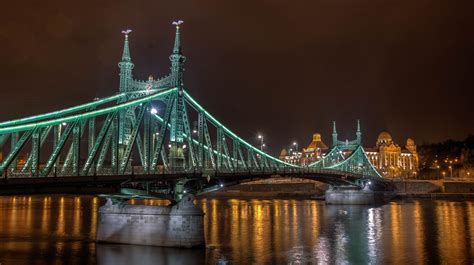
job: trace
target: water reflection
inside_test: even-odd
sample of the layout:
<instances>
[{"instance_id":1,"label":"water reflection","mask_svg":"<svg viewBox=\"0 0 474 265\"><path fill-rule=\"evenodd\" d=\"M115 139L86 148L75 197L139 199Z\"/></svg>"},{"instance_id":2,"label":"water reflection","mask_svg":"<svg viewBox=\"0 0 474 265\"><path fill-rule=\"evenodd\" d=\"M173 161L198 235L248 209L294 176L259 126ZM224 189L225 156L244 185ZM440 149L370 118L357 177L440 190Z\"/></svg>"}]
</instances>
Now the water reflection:
<instances>
[{"instance_id":1,"label":"water reflection","mask_svg":"<svg viewBox=\"0 0 474 265\"><path fill-rule=\"evenodd\" d=\"M328 206L319 201L303 200L284 200L204 199L196 202L206 213L204 222L207 247L203 249L180 249L123 245L95 244L98 207L105 201L93 196L52 195L48 196L22 196L0 197L0 263L9 264L18 263L45 264L56 263L79 264L223 264L294 264L347 263L370 264L443 263L456 264L471 263L474 259L474 202L436 201L416 201L412 203L395 202L379 207L351 206ZM150 205L167 205L166 201L147 200L132 202Z\"/></svg>"},{"instance_id":2,"label":"water reflection","mask_svg":"<svg viewBox=\"0 0 474 265\"><path fill-rule=\"evenodd\" d=\"M97 252L97 263L103 265L122 265L138 264L142 265L153 264L153 265L160 264L203 264L205 261L205 252L201 249L190 249L166 248L144 246L122 245L116 244L96 244Z\"/></svg>"}]
</instances>

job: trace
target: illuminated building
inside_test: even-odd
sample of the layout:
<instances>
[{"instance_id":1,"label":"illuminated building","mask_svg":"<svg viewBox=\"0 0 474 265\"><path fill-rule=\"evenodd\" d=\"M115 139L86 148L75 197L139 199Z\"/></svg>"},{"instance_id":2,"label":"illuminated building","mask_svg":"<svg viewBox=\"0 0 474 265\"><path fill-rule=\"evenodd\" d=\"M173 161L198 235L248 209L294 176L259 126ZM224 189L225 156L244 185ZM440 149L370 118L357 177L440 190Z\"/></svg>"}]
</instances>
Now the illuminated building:
<instances>
[{"instance_id":1,"label":"illuminated building","mask_svg":"<svg viewBox=\"0 0 474 265\"><path fill-rule=\"evenodd\" d=\"M384 176L392 178L397 178L401 177L406 178L416 178L419 168L419 158L414 141L410 138L407 139L406 144L404 148L394 142L390 134L384 131L380 133L376 142L376 146L372 148L365 148L366 154L371 162Z\"/></svg>"},{"instance_id":2,"label":"illuminated building","mask_svg":"<svg viewBox=\"0 0 474 265\"><path fill-rule=\"evenodd\" d=\"M302 152L293 150L294 149L289 149L289 153L286 149L282 149L279 156L279 159L292 164L298 165L302 164L301 163Z\"/></svg>"},{"instance_id":3,"label":"illuminated building","mask_svg":"<svg viewBox=\"0 0 474 265\"><path fill-rule=\"evenodd\" d=\"M364 149L369 160L384 177L391 178L416 178L419 170L419 159L415 143L411 138L408 138L404 147L401 146L394 142L390 134L384 131L379 134L376 142L375 147L365 147ZM322 158L329 150L328 146L322 141L321 134L315 133L311 142L307 148L303 148L301 152L292 150L288 153L286 149L282 150L279 157L282 160L293 164L305 166ZM357 125L356 139L351 141L341 141L337 139L337 134L335 124L333 126L333 146L337 145L343 150L342 153L347 158L356 147L362 143L362 136L359 121Z\"/></svg>"},{"instance_id":4,"label":"illuminated building","mask_svg":"<svg viewBox=\"0 0 474 265\"><path fill-rule=\"evenodd\" d=\"M325 154L329 149L327 145L321 140L321 134L315 133L313 136L312 141L307 148L303 148L302 151L297 150L289 149L289 153L286 149L282 149L279 156L279 159L292 164L299 165L307 165L321 158L323 154Z\"/></svg>"},{"instance_id":5,"label":"illuminated building","mask_svg":"<svg viewBox=\"0 0 474 265\"><path fill-rule=\"evenodd\" d=\"M309 144L307 148L303 148L301 163L301 165L307 165L321 158L323 154L325 154L328 150L329 149L327 145L323 142L322 143L321 134L317 133L316 133L314 134L313 135L312 142Z\"/></svg>"}]
</instances>

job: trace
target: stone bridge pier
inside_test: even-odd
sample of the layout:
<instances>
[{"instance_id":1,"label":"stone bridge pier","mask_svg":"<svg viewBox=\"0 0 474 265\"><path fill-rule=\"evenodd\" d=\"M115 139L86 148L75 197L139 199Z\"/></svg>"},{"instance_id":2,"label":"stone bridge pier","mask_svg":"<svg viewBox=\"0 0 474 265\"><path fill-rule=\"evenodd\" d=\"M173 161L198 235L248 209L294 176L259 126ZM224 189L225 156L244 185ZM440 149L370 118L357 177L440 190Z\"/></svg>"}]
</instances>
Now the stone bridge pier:
<instances>
[{"instance_id":1,"label":"stone bridge pier","mask_svg":"<svg viewBox=\"0 0 474 265\"><path fill-rule=\"evenodd\" d=\"M167 206L157 206L131 205L123 203L113 203L112 199L107 199L107 203L103 206L99 208L99 216L97 232L97 242L118 243L126 244L159 246L172 247L199 247L205 245L204 232L204 212L193 204L194 197L188 194L183 197L181 201L173 205Z\"/></svg>"},{"instance_id":2,"label":"stone bridge pier","mask_svg":"<svg viewBox=\"0 0 474 265\"><path fill-rule=\"evenodd\" d=\"M363 188L359 187L351 186L332 186L327 190L325 194L325 198L326 204L336 204L359 205L365 205L382 204L387 202L395 196L395 192L393 190L391 186L386 186L376 185L379 183L371 183L371 181L368 181Z\"/></svg>"}]
</instances>

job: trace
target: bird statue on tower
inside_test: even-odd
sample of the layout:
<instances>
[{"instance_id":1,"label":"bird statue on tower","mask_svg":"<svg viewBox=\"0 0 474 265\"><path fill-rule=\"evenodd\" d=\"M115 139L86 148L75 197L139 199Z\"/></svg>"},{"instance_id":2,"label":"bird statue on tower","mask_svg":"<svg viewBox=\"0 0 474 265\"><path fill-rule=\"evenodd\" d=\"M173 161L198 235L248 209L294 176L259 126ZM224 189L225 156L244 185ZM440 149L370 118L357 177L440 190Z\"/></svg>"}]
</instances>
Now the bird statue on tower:
<instances>
[{"instance_id":1,"label":"bird statue on tower","mask_svg":"<svg viewBox=\"0 0 474 265\"><path fill-rule=\"evenodd\" d=\"M179 20L177 21L173 21L172 24L176 26L178 29L179 27L179 25L185 22L183 20Z\"/></svg>"},{"instance_id":2,"label":"bird statue on tower","mask_svg":"<svg viewBox=\"0 0 474 265\"><path fill-rule=\"evenodd\" d=\"M133 31L130 29L126 29L128 30L122 30L122 32L124 35L129 36L127 35Z\"/></svg>"}]
</instances>

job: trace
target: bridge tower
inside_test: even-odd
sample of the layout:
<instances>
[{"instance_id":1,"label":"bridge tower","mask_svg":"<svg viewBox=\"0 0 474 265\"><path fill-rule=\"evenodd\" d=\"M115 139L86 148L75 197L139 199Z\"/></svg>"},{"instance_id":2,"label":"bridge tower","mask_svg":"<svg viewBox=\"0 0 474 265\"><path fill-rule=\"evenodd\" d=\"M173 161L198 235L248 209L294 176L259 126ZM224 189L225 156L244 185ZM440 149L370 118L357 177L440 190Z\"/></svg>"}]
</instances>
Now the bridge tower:
<instances>
[{"instance_id":1,"label":"bridge tower","mask_svg":"<svg viewBox=\"0 0 474 265\"><path fill-rule=\"evenodd\" d=\"M129 29L121 32L124 34L124 43L123 52L121 60L118 65L120 69L120 77L119 92L122 93L130 91L130 85L132 81L132 69L134 68L134 64L132 63L129 48L128 34L132 31ZM118 121L114 122L114 130L118 130L118 145L119 149L118 156L122 157L123 152L126 147L129 143L131 136L132 131L132 127L133 109L130 108L125 110L120 111Z\"/></svg>"},{"instance_id":2,"label":"bridge tower","mask_svg":"<svg viewBox=\"0 0 474 265\"><path fill-rule=\"evenodd\" d=\"M360 120L357 120L357 124L356 139L358 145L361 145L362 144L361 140L362 142L362 134L360 126Z\"/></svg>"},{"instance_id":3,"label":"bridge tower","mask_svg":"<svg viewBox=\"0 0 474 265\"><path fill-rule=\"evenodd\" d=\"M337 122L333 121L333 130L332 137L333 147L338 147L338 148L355 150L356 148L362 144L362 133L360 127L360 122L358 119L357 122L356 139L352 140L348 140L342 141L338 140L338 135L336 129L336 123Z\"/></svg>"},{"instance_id":4,"label":"bridge tower","mask_svg":"<svg viewBox=\"0 0 474 265\"><path fill-rule=\"evenodd\" d=\"M183 88L184 88L183 79L183 73L184 69L183 67L186 57L182 55L181 49L180 32L180 26L184 21L179 20L172 23L176 28L175 39L172 53L169 58L171 62L171 85L178 88L178 92L175 101L170 100L170 104L173 104L172 108L171 117L170 143L169 158L169 167L172 172L179 172L184 170L185 166L185 154L184 156L185 148L183 135L184 129L184 122L185 106Z\"/></svg>"},{"instance_id":5,"label":"bridge tower","mask_svg":"<svg viewBox=\"0 0 474 265\"><path fill-rule=\"evenodd\" d=\"M336 123L337 122L333 121L333 125L332 140L333 146L336 146L338 142L337 138Z\"/></svg>"}]
</instances>

